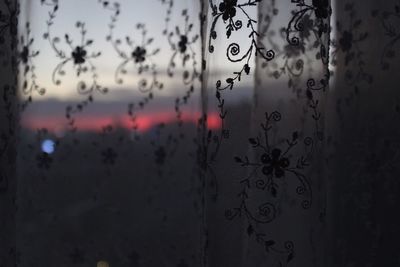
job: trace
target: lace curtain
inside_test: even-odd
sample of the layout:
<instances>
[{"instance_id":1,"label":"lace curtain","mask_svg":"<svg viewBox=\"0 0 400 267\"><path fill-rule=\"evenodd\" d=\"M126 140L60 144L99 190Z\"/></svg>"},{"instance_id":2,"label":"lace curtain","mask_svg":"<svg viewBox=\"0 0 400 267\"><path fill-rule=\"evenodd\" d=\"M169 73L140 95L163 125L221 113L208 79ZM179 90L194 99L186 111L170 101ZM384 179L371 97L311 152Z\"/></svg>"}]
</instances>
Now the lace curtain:
<instances>
[{"instance_id":1,"label":"lace curtain","mask_svg":"<svg viewBox=\"0 0 400 267\"><path fill-rule=\"evenodd\" d=\"M398 255L399 219L395 211L399 200L399 128L397 123L400 107L396 76L399 64L396 58L399 46L400 2L305 0L185 0L117 1L93 0L3 0L0 5L1 84L0 124L0 266L317 266L396 266L400 264Z\"/></svg>"}]
</instances>

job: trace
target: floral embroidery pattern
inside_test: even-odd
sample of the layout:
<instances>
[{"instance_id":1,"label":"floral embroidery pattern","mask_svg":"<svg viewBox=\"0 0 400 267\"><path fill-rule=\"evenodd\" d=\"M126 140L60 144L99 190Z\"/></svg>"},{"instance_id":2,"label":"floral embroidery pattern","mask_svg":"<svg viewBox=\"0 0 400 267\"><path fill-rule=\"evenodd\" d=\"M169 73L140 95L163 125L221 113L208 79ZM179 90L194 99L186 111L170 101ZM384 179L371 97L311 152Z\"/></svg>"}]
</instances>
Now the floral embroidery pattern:
<instances>
[{"instance_id":1,"label":"floral embroidery pattern","mask_svg":"<svg viewBox=\"0 0 400 267\"><path fill-rule=\"evenodd\" d=\"M304 42L297 46L295 46L288 44L282 47L278 44L286 40L286 30L282 29L278 32L270 27L272 22L279 13L279 11L276 7L276 3L274 1L259 18L261 25L260 37L262 41L267 43L272 47L275 52L275 60L269 62L265 61L261 63L261 67L265 70L269 77L277 79L287 75L288 81L288 88L292 88L292 90L297 96L298 99L304 94L297 81L302 75L304 71L305 65L304 61L308 59L305 52L306 51L314 49L312 45L306 47ZM311 37L309 33L313 26L314 22L309 15L305 15L303 19L304 28L300 34L300 38L307 39ZM274 38L277 35L279 39Z\"/></svg>"},{"instance_id":2,"label":"floral embroidery pattern","mask_svg":"<svg viewBox=\"0 0 400 267\"><path fill-rule=\"evenodd\" d=\"M251 44L244 53L240 56L241 50L240 45L236 43L232 43L227 47L226 55L228 60L233 63L244 63L240 71L234 72L234 76L226 79L226 85L223 85L221 81L217 81L216 86L218 90L232 89L234 85L235 81L240 81L243 74L250 75L250 61L254 53L255 56L259 55L268 62L273 59L275 55L273 50L266 51L266 48L261 45L257 40L259 34L256 29L255 25L257 21L250 17L248 11L247 13L246 8L258 5L256 4L262 0L250 0L240 5L237 0L225 0L220 3L218 7L210 1L210 6L212 10L213 21L211 27L208 49L210 53L214 53L214 48L212 41L217 39L217 33L215 29L218 21L222 17L224 23L229 23L226 27L226 35L228 39L234 31L238 31L242 28L243 24L242 20L238 19L235 19L238 9L244 14L247 19L247 27L250 31L249 36L251 40Z\"/></svg>"},{"instance_id":3,"label":"floral embroidery pattern","mask_svg":"<svg viewBox=\"0 0 400 267\"><path fill-rule=\"evenodd\" d=\"M235 17L236 13L237 0L224 0L219 6L219 11L223 13L223 20L225 21L234 17Z\"/></svg>"},{"instance_id":4,"label":"floral embroidery pattern","mask_svg":"<svg viewBox=\"0 0 400 267\"><path fill-rule=\"evenodd\" d=\"M285 168L286 168L290 165L290 161L287 157L281 156L282 151L276 148L272 150L271 155L264 153L261 158L261 162L262 162L264 166L262 169L263 174L267 176L271 175L273 174L276 178L280 178L284 176L285 176Z\"/></svg>"},{"instance_id":5,"label":"floral embroidery pattern","mask_svg":"<svg viewBox=\"0 0 400 267\"><path fill-rule=\"evenodd\" d=\"M3 44L5 40L3 35L4 35L6 30L8 30L10 34L10 36L16 36L17 34L17 19L19 12L19 5L15 6L14 6L10 0L5 0L4 3L8 12L3 13L1 10L0 15L0 44Z\"/></svg>"},{"instance_id":6,"label":"floral embroidery pattern","mask_svg":"<svg viewBox=\"0 0 400 267\"><path fill-rule=\"evenodd\" d=\"M18 17L20 10L20 5L18 1L3 0L4 9L0 11L0 47L4 49L4 45L10 45L12 50L16 49L18 41ZM2 61L3 66L9 65L13 68L15 68L15 62L14 58L12 58L11 54L0 51L0 58ZM10 43L8 44L6 42L6 36L10 36Z\"/></svg>"},{"instance_id":7,"label":"floral embroidery pattern","mask_svg":"<svg viewBox=\"0 0 400 267\"><path fill-rule=\"evenodd\" d=\"M183 29L177 26L171 32L167 27L164 32L167 36L170 47L173 52L168 67L167 72L170 77L174 76L175 70L177 65L175 60L178 55L181 59L181 66L186 69L186 65L191 63L192 67L192 71L185 70L183 73L183 80L185 84L191 85L198 76L199 75L196 68L197 63L195 50L191 47L199 39L199 35L197 34L192 35L194 30L193 28L193 24L189 22L189 15L187 10L182 10L182 16L184 19L184 24Z\"/></svg>"},{"instance_id":8,"label":"floral embroidery pattern","mask_svg":"<svg viewBox=\"0 0 400 267\"><path fill-rule=\"evenodd\" d=\"M25 29L25 35L20 37L19 44L20 49L18 51L20 67L22 70L23 75L22 88L22 94L27 97L25 101L21 103L21 107L22 111L26 109L29 104L33 101L33 93L36 92L41 96L46 93L46 89L38 84L37 80L36 71L35 72L36 67L33 60L39 54L39 50L33 50L32 47L34 40L31 36L30 24L26 22Z\"/></svg>"},{"instance_id":9,"label":"floral embroidery pattern","mask_svg":"<svg viewBox=\"0 0 400 267\"><path fill-rule=\"evenodd\" d=\"M50 168L53 161L53 158L48 154L44 152L42 152L36 156L37 164L38 168L43 169L48 169Z\"/></svg>"},{"instance_id":10,"label":"floral embroidery pattern","mask_svg":"<svg viewBox=\"0 0 400 267\"><path fill-rule=\"evenodd\" d=\"M101 152L102 156L103 160L102 160L104 164L108 164L112 165L115 164L116 159L118 155L117 154L113 148L109 147L105 149Z\"/></svg>"},{"instance_id":11,"label":"floral embroidery pattern","mask_svg":"<svg viewBox=\"0 0 400 267\"><path fill-rule=\"evenodd\" d=\"M286 38L289 44L295 46L300 46L303 42L302 38L306 37L312 32L316 38L316 46L320 48L316 56L317 59L321 59L325 65L329 63L329 57L328 46L325 45L322 39L325 35L329 39L330 28L329 21L329 17L332 11L328 0L313 0L311 5L307 4L304 0L291 0L300 10L293 11L293 15L286 29Z\"/></svg>"},{"instance_id":12,"label":"floral embroidery pattern","mask_svg":"<svg viewBox=\"0 0 400 267\"><path fill-rule=\"evenodd\" d=\"M313 0L312 3L315 9L315 14L317 18L321 18L324 19L328 18L329 15L331 11L330 9L329 0Z\"/></svg>"},{"instance_id":13,"label":"floral embroidery pattern","mask_svg":"<svg viewBox=\"0 0 400 267\"><path fill-rule=\"evenodd\" d=\"M235 161L244 167L253 167L253 171L247 182L250 183L250 179L257 177L257 173L260 169L265 178L256 180L257 188L264 190L267 189L273 197L277 197L277 181L292 175L297 178L300 184L297 188L297 194L307 197L302 202L302 206L306 209L310 207L312 199L312 193L310 185L302 171L309 165L311 154L313 147L313 139L310 137L306 137L303 142L306 149L306 154L299 156L297 160L289 160L293 156L289 154L295 147L299 145L299 136L298 132L293 132L291 139L286 139L286 143L287 147L285 149L272 146L269 141L270 140L269 133L273 127L271 122L279 122L281 119L281 114L275 111L270 114L266 113L266 118L265 123L261 125L264 135L264 142L258 137L249 139L250 145L256 150L262 151L261 155L257 161L250 161L248 157L235 157Z\"/></svg>"},{"instance_id":14,"label":"floral embroidery pattern","mask_svg":"<svg viewBox=\"0 0 400 267\"><path fill-rule=\"evenodd\" d=\"M80 112L94 100L93 93L97 91L103 94L108 93L108 88L103 87L97 83L98 76L96 68L92 60L98 58L101 54L101 52L91 52L88 50L93 44L93 40L86 38L87 30L84 22L78 21L76 22L75 26L79 31L81 39L79 43L75 44L71 37L66 33L64 37L65 44L70 48L70 51L65 51L57 47L61 41L61 37L52 37L51 28L54 25L56 16L58 9L58 1L48 2L43 0L40 4L52 7L51 11L48 12L49 16L46 22L47 26L47 30L42 37L48 41L56 56L61 61L54 69L52 75L52 80L55 85L61 85L61 77L67 74L64 68L71 61L77 77L79 77L83 74L89 73L91 77L91 83L89 86L86 81L82 80L77 84L77 92L82 95L87 95L87 98L75 106L67 105L65 116L67 118L71 131L76 131L75 120L73 114Z\"/></svg>"},{"instance_id":15,"label":"floral embroidery pattern","mask_svg":"<svg viewBox=\"0 0 400 267\"><path fill-rule=\"evenodd\" d=\"M122 43L122 39L114 39L113 28L110 23L110 33L107 37L107 40L110 41L114 49L122 60L122 61L117 68L115 74L115 79L117 83L122 84L123 80L120 76L128 73L127 72L126 65L131 62L137 69L137 75L143 75L150 74L152 80L150 82L144 77L139 83L139 90L144 93L148 93L154 88L163 89L163 84L157 80L157 70L156 65L151 59L158 54L161 49L155 48L151 52L147 52L150 50L148 46L152 44L154 39L152 38L147 38L147 31L144 24L140 23L136 25L136 29L141 32L142 39L140 43L135 44L135 40L128 36L125 37L126 46L131 50L128 52L121 47Z\"/></svg>"},{"instance_id":16,"label":"floral embroidery pattern","mask_svg":"<svg viewBox=\"0 0 400 267\"><path fill-rule=\"evenodd\" d=\"M331 28L329 23L329 19L332 12L329 0L313 0L311 5L306 3L305 0L291 0L299 9L292 12L292 17L290 20L286 29L286 38L288 43L293 46L301 46L305 45L311 33L314 35L315 40L312 46L315 48L319 48L315 56L316 59L321 61L324 67L324 77L318 81L313 78L308 79L305 92L306 98L308 102L307 106L311 109L315 127L315 140L322 141L324 137L321 124L322 118L322 114L319 110L320 101L316 96L315 92L325 92L330 80L329 59L330 54L329 50L330 44L330 35Z\"/></svg>"},{"instance_id":17,"label":"floral embroidery pattern","mask_svg":"<svg viewBox=\"0 0 400 267\"><path fill-rule=\"evenodd\" d=\"M140 129L137 120L137 112L144 109L147 104L154 98L155 93L153 89L163 89L164 85L158 79L158 75L157 66L153 59L160 51L160 48L149 49L154 40L155 39L147 37L147 31L145 25L141 23L136 24L136 30L140 32L141 36L140 41L138 41L134 38L127 36L124 39L124 43L121 38L116 38L114 33L120 14L120 5L117 1L112 4L108 1L99 0L103 7L108 10L113 12L110 17L109 30L106 40L111 43L112 47L122 61L121 62L116 69L114 76L116 82L120 84L124 83L122 76L128 73L127 67L129 63L134 63L132 64L137 70L137 74L141 76L150 76L150 78L147 77L141 78L138 84L138 88L140 92L146 94L143 98L134 103L130 103L128 106L128 113L131 124L131 128L134 133L135 140L139 140L138 130Z\"/></svg>"},{"instance_id":18,"label":"floral embroidery pattern","mask_svg":"<svg viewBox=\"0 0 400 267\"><path fill-rule=\"evenodd\" d=\"M237 163L246 168L252 168L249 175L240 182L243 186L242 190L238 195L240 202L239 207L227 210L225 214L226 218L230 220L243 217L248 225L247 231L248 237L253 237L257 242L264 246L267 252L286 256L284 261L280 261L280 266L284 266L294 258L294 244L290 241L285 242L284 249L277 248L276 241L268 238L266 234L259 230L260 225L272 222L277 217L276 206L274 201L281 192L277 189L283 185L281 179L287 179L291 176L295 176L299 184L296 190L297 194L306 197L301 202L304 209L310 208L312 201L312 193L310 185L302 171L310 164L310 157L313 145L312 138L308 137L304 139L304 143L306 150L306 154L298 157L297 160L290 160L295 156L290 153L299 143L299 137L297 132L293 132L291 139L286 140L287 145L285 149L272 146L270 142L269 130L270 132L274 124L281 120L281 114L275 111L270 114L266 113L266 119L264 124L260 124L263 130L264 142L258 137L249 139L249 142L254 149L262 151L260 158L252 162L248 156L234 158ZM249 202L254 202L248 193L252 190L268 191L270 195L269 200L263 198L263 203L255 206ZM260 171L263 177L259 177Z\"/></svg>"},{"instance_id":19,"label":"floral embroidery pattern","mask_svg":"<svg viewBox=\"0 0 400 267\"><path fill-rule=\"evenodd\" d=\"M227 139L231 133L225 127L224 120L227 114L223 90L232 89L244 74L249 75L251 70L251 60L259 54L263 65L271 77L278 78L285 75L289 77L288 85L305 97L312 111L312 116L316 123L316 133L318 140L322 140L323 133L320 125L322 113L319 109L320 101L316 95L315 91L325 91L329 81L329 72L320 80L308 79L306 90L302 91L295 82L296 78L302 76L307 57L303 53L312 49L319 49L316 55L326 66L328 53L325 38L330 30L325 21L329 18L331 11L328 0L310 0L310 4L300 0L292 0L301 11L294 11L292 20L288 27L277 34L280 38L285 38L290 42L281 49L276 47L273 40L265 47L273 47L268 51L258 43L259 38L270 38L268 31L255 31L257 21L249 17L247 9L256 5L262 0L218 0L218 4L209 3L212 8L212 30L210 34L209 52L214 53L214 42L217 38L216 26L219 21L226 26L225 34L228 39L237 31L247 28L250 32L249 38L251 45L245 49L234 43L228 46L227 57L230 62L242 64L242 68L224 81L217 81L215 94L222 124L217 134L207 128L207 115L203 114L198 123L200 137L195 140L198 147L199 167L210 175L215 185L215 199L218 193L218 187L212 164L215 162L223 139ZM241 181L242 189L239 194L239 206L229 210L225 214L228 219L243 218L248 223L247 234L263 246L268 253L275 253L285 258L278 266L286 266L295 256L293 242L287 241L281 246L260 229L262 225L272 222L279 214L275 199L284 193L283 187L286 181L298 185L296 192L301 200L302 208L309 208L312 203L312 191L303 170L310 164L310 154L313 149L315 139L295 132L283 143L272 143L269 133L274 123L281 120L281 116L277 111L266 115L266 121L262 126L264 137L249 138L249 142L257 156L253 160L247 156L235 157L235 162L250 171L250 175ZM139 90L145 95L142 99L127 106L133 129L138 130L137 112L145 107L156 95L154 88L162 89L162 83L157 80L158 74L154 58L159 54L158 49L153 49L154 44L153 39L148 37L145 24L138 24L136 28L141 34L140 38L129 37L114 40L113 29L120 10L119 4L102 0L98 0L106 9L115 12L111 17L110 32L107 38L121 61L115 72L115 83L122 84L128 72L128 67L133 67L143 79L139 85ZM74 42L67 33L64 38L52 37L49 30L45 35L59 59L60 63L53 74L53 83L59 85L66 72L67 64L71 65L77 76L81 78L86 74L92 75L92 87L79 83L78 92L89 95L87 99L75 107L68 106L66 116L72 120L71 114L82 109L94 100L92 93L97 90L104 92L102 87L97 87L97 77L94 62L100 53L93 52L94 41L86 39L86 23L78 22L76 26L82 37L82 42ZM194 50L198 40L195 25L191 24L187 11L182 11L184 25L166 30L165 34L171 47L172 55L167 72L171 77L181 73L186 87L185 93L175 99L175 109L179 120L182 116L182 105L186 105L194 91L202 73L197 69L198 61ZM360 23L355 18L350 25L339 27L338 40L332 40L332 47L346 56L346 66L362 62L361 52L357 47L360 42L367 40L366 33L359 30ZM28 29L27 34L21 39L18 54L20 66L26 70L27 78L32 84L24 87L29 97L35 89L40 94L42 88L37 85L32 61L39 52L33 49ZM175 146L177 137L168 134L166 144L161 144L160 140L151 141L154 149L150 155L159 167L165 164L172 154L170 148ZM107 166L112 165L122 158L113 147L106 146L103 150L98 151L102 162ZM36 158L38 168L49 169L55 160L47 154L38 154ZM264 192L266 196L262 203L255 207L251 206L251 190ZM382 65L395 56L394 50L395 40L391 39L384 57ZM54 7L50 14L49 23L53 22L57 7L57 0L49 1L42 0L42 4ZM374 155L367 158L372 172L376 172L379 159ZM74 263L83 263L86 256L74 251L75 256L70 257ZM387 25L386 18L382 15L389 38L395 38L397 32ZM164 124L160 123L155 131L156 139L160 137ZM306 152L300 155L296 153L304 143ZM63 41L69 49L62 50L58 47ZM270 20L278 12L272 8ZM189 265L181 259L179 266ZM351 11L354 8L348 7L349 15L353 18ZM172 5L172 1L162 0L162 2ZM237 18L244 16L247 23ZM309 42L315 36L317 43ZM201 68L207 68L203 60ZM358 77L358 73L353 73L352 77ZM203 187L206 183L206 179L202 179ZM368 78L362 72L360 77ZM0 186L4 179L0 176ZM395 8L394 15L399 12Z\"/></svg>"},{"instance_id":20,"label":"floral embroidery pattern","mask_svg":"<svg viewBox=\"0 0 400 267\"><path fill-rule=\"evenodd\" d=\"M345 56L344 61L345 59L346 77L345 81L350 85L357 86L360 82L364 81L371 84L373 80L372 75L368 74L364 69L365 65L364 54L359 45L367 40L368 36L368 32L366 31L361 32L362 19L357 19L356 9L352 3L345 4L345 10L349 19L348 26L345 30L343 25L338 21L336 24L337 30L340 36L338 40L332 40L331 43L333 49L332 54L332 63L335 67L337 63L336 57L338 52L342 52ZM358 70L355 74L353 70ZM351 68L348 66L351 65Z\"/></svg>"},{"instance_id":21,"label":"floral embroidery pattern","mask_svg":"<svg viewBox=\"0 0 400 267\"><path fill-rule=\"evenodd\" d=\"M92 93L95 89L102 93L106 93L108 90L97 84L97 80L98 76L96 72L96 68L92 61L94 59L100 56L102 52L96 52L88 53L88 48L93 44L93 40L86 40L86 34L85 23L78 21L75 26L80 32L81 36L81 40L78 45L74 45L73 41L67 33L64 36L65 43L70 47L71 51L68 53L58 48L57 44L62 40L58 37L51 37L50 27L53 25L54 16L51 15L54 11L50 13L50 17L47 22L48 30L44 35L45 39L49 40L50 44L56 55L61 61L54 70L52 76L53 83L57 85L61 84L60 76L64 76L66 74L64 67L67 63L71 61L78 77L83 73L90 72L92 77L92 84L88 87L84 81L79 82L77 89L80 94L87 94Z\"/></svg>"},{"instance_id":22,"label":"floral embroidery pattern","mask_svg":"<svg viewBox=\"0 0 400 267\"><path fill-rule=\"evenodd\" d=\"M391 11L382 11L374 10L371 16L379 18L384 31L385 36L389 39L386 43L381 56L381 64L383 69L386 70L390 67L390 60L396 59L396 46L398 46L400 38L400 30L399 26L400 20L400 1L397 2Z\"/></svg>"},{"instance_id":23,"label":"floral embroidery pattern","mask_svg":"<svg viewBox=\"0 0 400 267\"><path fill-rule=\"evenodd\" d=\"M181 63L179 66L182 72L182 79L186 89L183 94L175 99L175 111L179 129L179 138L183 138L185 135L182 130L183 120L182 118L183 114L182 108L187 105L198 84L196 84L200 79L200 74L198 70L198 56L195 47L196 43L199 38L199 34L194 34L195 31L193 22L191 23L189 14L187 9L182 10L181 16L182 15L184 22L183 27L175 26L174 30L170 29L170 23L174 2L171 0L162 0L163 5L167 5L167 12L165 22L165 27L163 34L167 37L171 50L173 53L170 59L167 69L167 74L172 78L178 71L176 58L181 57Z\"/></svg>"}]
</instances>

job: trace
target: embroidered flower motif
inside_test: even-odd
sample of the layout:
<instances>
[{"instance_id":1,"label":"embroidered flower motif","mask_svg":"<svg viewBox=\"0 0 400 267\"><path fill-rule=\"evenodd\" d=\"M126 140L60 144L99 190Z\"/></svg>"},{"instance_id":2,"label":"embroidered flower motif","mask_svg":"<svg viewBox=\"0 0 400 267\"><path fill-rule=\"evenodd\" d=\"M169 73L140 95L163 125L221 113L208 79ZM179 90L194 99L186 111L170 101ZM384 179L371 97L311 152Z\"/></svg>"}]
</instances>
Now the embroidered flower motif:
<instances>
[{"instance_id":1,"label":"embroidered flower motif","mask_svg":"<svg viewBox=\"0 0 400 267\"><path fill-rule=\"evenodd\" d=\"M188 41L188 40L187 36L183 35L180 36L180 42L179 40L178 45L180 53L185 53L187 49Z\"/></svg>"},{"instance_id":2,"label":"embroidered flower motif","mask_svg":"<svg viewBox=\"0 0 400 267\"><path fill-rule=\"evenodd\" d=\"M348 51L352 48L353 38L353 34L351 32L345 31L344 30L342 37L339 41L340 46L343 52L347 52Z\"/></svg>"},{"instance_id":3,"label":"embroidered flower motif","mask_svg":"<svg viewBox=\"0 0 400 267\"><path fill-rule=\"evenodd\" d=\"M23 63L26 64L27 64L29 57L29 50L28 46L24 46L20 54L20 57Z\"/></svg>"},{"instance_id":4,"label":"embroidered flower motif","mask_svg":"<svg viewBox=\"0 0 400 267\"><path fill-rule=\"evenodd\" d=\"M237 0L224 0L221 4L220 2L219 8L220 12L223 12L223 20L225 21L234 17L235 17L236 13Z\"/></svg>"},{"instance_id":5,"label":"embroidered flower motif","mask_svg":"<svg viewBox=\"0 0 400 267\"><path fill-rule=\"evenodd\" d=\"M155 152L156 159L156 163L162 165L164 163L166 156L166 152L164 148L165 147L160 146Z\"/></svg>"},{"instance_id":6,"label":"embroidered flower motif","mask_svg":"<svg viewBox=\"0 0 400 267\"><path fill-rule=\"evenodd\" d=\"M103 161L104 164L109 164L113 165L114 164L117 157L117 155L115 151L111 148L110 147L102 151Z\"/></svg>"},{"instance_id":7,"label":"embroidered flower motif","mask_svg":"<svg viewBox=\"0 0 400 267\"><path fill-rule=\"evenodd\" d=\"M142 47L138 46L137 46L135 50L132 52L132 56L135 60L135 63L140 63L145 61L146 51L146 49Z\"/></svg>"},{"instance_id":8,"label":"embroidered flower motif","mask_svg":"<svg viewBox=\"0 0 400 267\"><path fill-rule=\"evenodd\" d=\"M312 3L315 8L315 14L317 18L325 19L328 18L329 12L329 1L327 0L313 0Z\"/></svg>"},{"instance_id":9,"label":"embroidered flower motif","mask_svg":"<svg viewBox=\"0 0 400 267\"><path fill-rule=\"evenodd\" d=\"M42 168L47 169L49 169L53 160L47 153L43 152L43 153L38 154L36 158L37 162L37 166L42 169Z\"/></svg>"},{"instance_id":10,"label":"embroidered flower motif","mask_svg":"<svg viewBox=\"0 0 400 267\"><path fill-rule=\"evenodd\" d=\"M305 47L304 42L303 42L298 45L299 46L294 46L289 44L285 45L284 49L288 58L292 58L300 56L301 54L305 52Z\"/></svg>"},{"instance_id":11,"label":"embroidered flower motif","mask_svg":"<svg viewBox=\"0 0 400 267\"><path fill-rule=\"evenodd\" d=\"M301 21L301 23L302 27L300 33L300 37L303 38L307 39L310 35L314 27L314 22L311 18L309 14L305 14Z\"/></svg>"},{"instance_id":12,"label":"embroidered flower motif","mask_svg":"<svg viewBox=\"0 0 400 267\"><path fill-rule=\"evenodd\" d=\"M72 57L74 61L74 64L78 64L77 65L85 63L85 58L87 54L86 50L84 50L84 48L78 45L72 53Z\"/></svg>"},{"instance_id":13,"label":"embroidered flower motif","mask_svg":"<svg viewBox=\"0 0 400 267\"><path fill-rule=\"evenodd\" d=\"M287 168L290 164L290 163L289 159L285 157L281 157L281 150L279 149L273 149L271 153L271 155L265 154L264 153L261 157L261 162L265 165L262 169L262 171L265 175L269 175L273 174L278 178L282 178L285 174L285 168Z\"/></svg>"}]
</instances>

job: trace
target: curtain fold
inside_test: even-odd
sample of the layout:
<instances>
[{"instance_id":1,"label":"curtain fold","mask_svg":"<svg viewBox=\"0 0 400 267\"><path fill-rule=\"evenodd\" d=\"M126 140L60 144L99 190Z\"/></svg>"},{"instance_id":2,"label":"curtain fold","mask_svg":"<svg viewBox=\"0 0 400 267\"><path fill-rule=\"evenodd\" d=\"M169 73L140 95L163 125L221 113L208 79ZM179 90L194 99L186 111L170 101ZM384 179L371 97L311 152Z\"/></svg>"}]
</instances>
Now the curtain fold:
<instances>
[{"instance_id":1,"label":"curtain fold","mask_svg":"<svg viewBox=\"0 0 400 267\"><path fill-rule=\"evenodd\" d=\"M398 88L396 75L399 65L395 55L399 48L397 40L399 20L399 1L387 1L379 3L375 1L339 1L335 3L336 16L335 27L335 40L332 47L334 68L333 85L330 91L328 113L329 118L328 135L330 142L326 149L328 164L326 173L329 184L328 198L329 246L329 266L394 266L399 264L397 253L399 232L398 228L399 216L391 211L399 202L398 193L399 186L397 177L399 177L398 138L399 129L397 105L398 99Z\"/></svg>"},{"instance_id":2,"label":"curtain fold","mask_svg":"<svg viewBox=\"0 0 400 267\"><path fill-rule=\"evenodd\" d=\"M16 147L18 134L17 125L18 121L17 98L17 57L16 42L18 14L18 1L2 1L0 4L0 29L1 33L0 40L0 47L1 51L0 56L0 95L0 187L0 238L1 242L0 255L0 263L4 266L15 266L17 257L16 228L16 214L17 210L16 195L17 182L16 175L17 166L16 161L17 154Z\"/></svg>"},{"instance_id":3,"label":"curtain fold","mask_svg":"<svg viewBox=\"0 0 400 267\"><path fill-rule=\"evenodd\" d=\"M314 7L303 1L262 1L259 7L259 29L262 34L260 41L264 46L272 49L275 53L274 59L268 62L258 56L254 96L252 138L250 143L253 160L261 165L258 173L252 173L250 180L255 203L261 204L267 200L274 213L272 218L265 223L258 224L258 231L265 236L260 244L252 243L247 250L247 262L256 259L256 266L263 266L266 262L272 265L293 266L323 266L325 258L324 243L325 243L326 181L323 172L325 109L329 80L328 59L330 35L330 6L328 1L313 2Z\"/></svg>"}]
</instances>

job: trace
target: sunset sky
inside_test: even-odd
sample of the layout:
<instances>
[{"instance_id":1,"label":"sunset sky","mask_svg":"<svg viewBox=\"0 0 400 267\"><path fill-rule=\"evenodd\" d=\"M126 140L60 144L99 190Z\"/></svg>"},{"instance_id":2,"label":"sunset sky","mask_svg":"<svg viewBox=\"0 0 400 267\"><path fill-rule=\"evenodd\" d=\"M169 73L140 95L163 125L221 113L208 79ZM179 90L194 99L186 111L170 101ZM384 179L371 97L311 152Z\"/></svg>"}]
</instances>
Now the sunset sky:
<instances>
[{"instance_id":1,"label":"sunset sky","mask_svg":"<svg viewBox=\"0 0 400 267\"><path fill-rule=\"evenodd\" d=\"M81 127L101 124L110 121L125 125L127 120L126 116L127 104L144 96L138 90L138 83L143 76L139 76L133 63L128 64L128 73L124 76L124 84L117 84L114 77L115 71L119 64L123 61L106 38L109 32L108 26L113 12L105 9L97 0L59 0L59 9L51 30L51 36L61 38L56 47L70 56L72 49L66 44L64 35L68 34L73 41L72 47L79 45L81 36L75 25L77 21L85 22L87 33L87 39L93 39L93 44L86 49L89 54L101 51L101 56L92 60L97 69L99 84L109 88L109 93L104 96L100 94L95 95L96 102L117 102L116 108L104 107L96 109L94 102L82 115ZM76 102L82 100L86 96L78 95L76 86L80 80L91 81L90 76L86 73L77 78L76 67L71 60L64 66L65 76L60 76L62 84L56 85L52 80L52 74L55 68L62 60L57 57L48 40L43 39L43 35L47 30L48 13L53 7L41 5L39 0L21 0L22 13L20 27L20 32L22 36L26 32L24 19L31 22L31 38L35 38L30 50L40 50L40 54L32 59L34 64L38 84L46 89L46 94L40 97L35 94L35 100L30 109L29 113L22 114L22 121L31 128L49 127L54 128L56 124L65 125L65 107L67 102ZM161 52L151 59L157 64L159 74L158 78L165 86L164 90L156 92L157 98L162 100L140 113L144 128L155 124L166 116L171 120L175 115L173 100L177 97L181 97L186 90L182 83L181 64L180 56L176 57L177 73L173 78L169 77L166 72L172 53L167 37L162 34L165 27L165 20L167 6L162 4L160 0L120 0L121 8L121 13L114 32L114 36L123 40L128 34L132 40L140 43L142 39L140 31L136 29L136 23L145 23L149 38L154 38L154 42L147 47L151 50L159 48ZM210 72L209 84L212 98L215 90L214 84L216 80L228 77L242 65L229 63L226 59L226 49L230 43L236 42L246 48L249 39L246 30L235 32L228 41L225 37L225 24L220 21L217 29L219 33L218 44L214 53L207 61ZM195 26L191 37L198 32L198 24L199 2L194 0L176 0L169 29L174 30L175 26L184 27L184 19L181 14L183 9L187 9ZM242 79L233 92L229 92L229 103L251 99L253 92L252 87L254 76L250 75ZM193 103L186 107L187 116L186 120L195 122L195 118L199 113L200 98L198 87L192 97ZM276 88L285 87L287 83L271 78L271 87ZM283 20L288 20L286 15L280 14L275 22L279 25L283 25ZM257 17L257 6L246 9L252 17ZM197 42L191 48L200 54L200 38ZM287 5L290 1L276 3L281 7ZM277 90L284 98L287 90ZM130 53L131 49L125 45L125 52ZM58 104L52 106L51 101L57 101ZM252 71L255 65L251 60ZM175 38L176 43L180 40Z\"/></svg>"}]
</instances>

